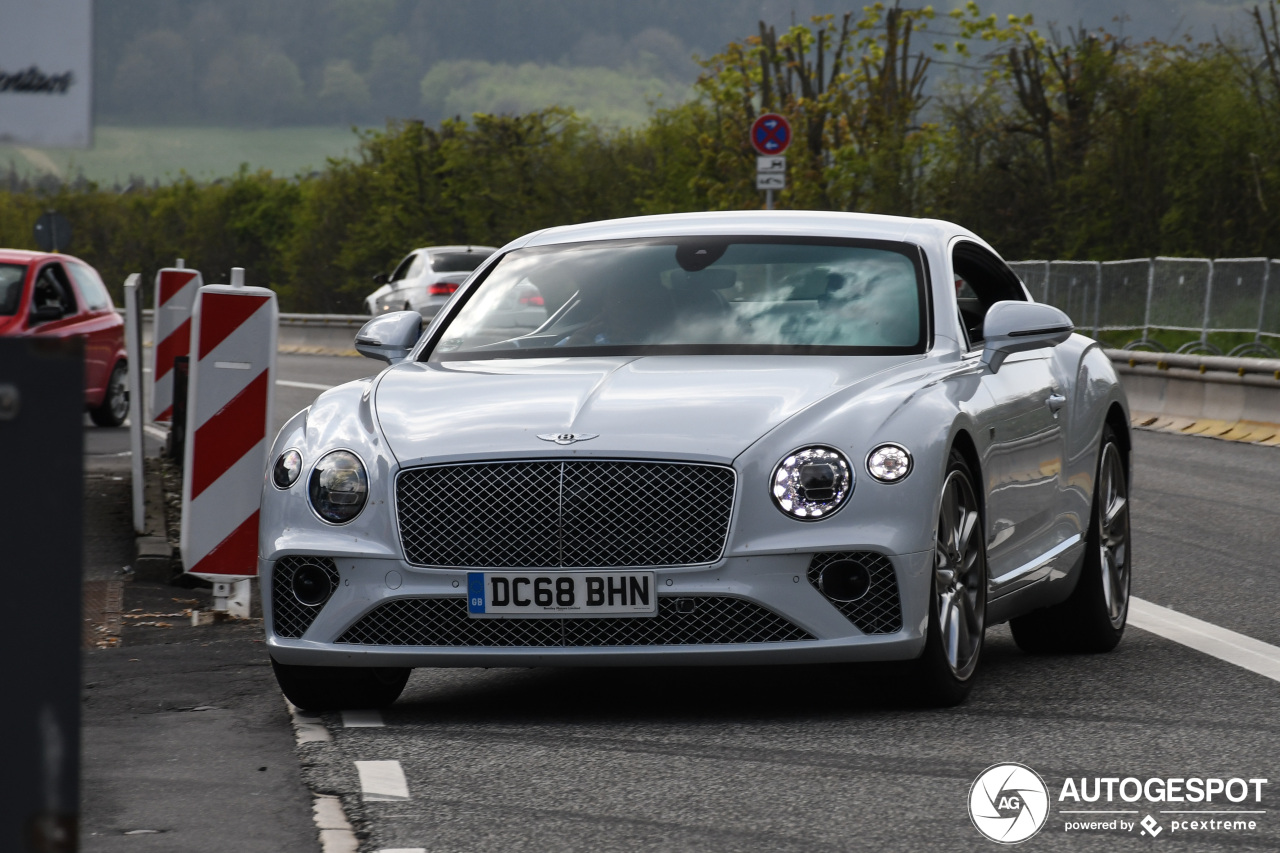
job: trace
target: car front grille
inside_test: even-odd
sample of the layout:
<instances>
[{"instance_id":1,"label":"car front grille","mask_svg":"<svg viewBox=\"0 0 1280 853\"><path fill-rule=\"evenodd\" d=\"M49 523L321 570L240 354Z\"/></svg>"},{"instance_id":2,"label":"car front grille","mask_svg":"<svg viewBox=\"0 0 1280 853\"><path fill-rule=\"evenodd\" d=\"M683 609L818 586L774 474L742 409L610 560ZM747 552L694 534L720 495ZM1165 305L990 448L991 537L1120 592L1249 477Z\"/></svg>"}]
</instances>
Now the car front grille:
<instances>
[{"instance_id":1,"label":"car front grille","mask_svg":"<svg viewBox=\"0 0 1280 853\"><path fill-rule=\"evenodd\" d=\"M903 623L896 575L890 560L883 555L872 552L838 552L815 554L808 569L808 581L864 634L889 634L901 630ZM864 594L854 601L843 601L832 598L823 591L820 581L822 570L832 564L845 561L856 563L865 568L870 581Z\"/></svg>"},{"instance_id":2,"label":"car front grille","mask_svg":"<svg viewBox=\"0 0 1280 853\"><path fill-rule=\"evenodd\" d=\"M422 566L493 568L582 568L679 566L713 563L723 554L733 501L735 474L730 467L697 464L607 460L564 460L447 465L406 469L398 475L396 493L399 528L407 562Z\"/></svg>"},{"instance_id":3,"label":"car front grille","mask_svg":"<svg viewBox=\"0 0 1280 853\"><path fill-rule=\"evenodd\" d=\"M475 618L468 616L466 598L408 598L385 601L349 628L336 642L342 644L389 646L502 647L620 647L792 642L815 639L811 634L778 615L754 603L732 597L704 596L683 598L659 597L656 617L501 618Z\"/></svg>"},{"instance_id":4,"label":"car front grille","mask_svg":"<svg viewBox=\"0 0 1280 853\"><path fill-rule=\"evenodd\" d=\"M301 638L324 606L324 602L314 606L302 604L293 593L292 585L295 572L307 565L315 565L322 569L328 577L330 584L329 595L337 588L340 577L333 560L328 558L308 556L286 556L277 561L272 571L272 627L276 636L289 639Z\"/></svg>"}]
</instances>

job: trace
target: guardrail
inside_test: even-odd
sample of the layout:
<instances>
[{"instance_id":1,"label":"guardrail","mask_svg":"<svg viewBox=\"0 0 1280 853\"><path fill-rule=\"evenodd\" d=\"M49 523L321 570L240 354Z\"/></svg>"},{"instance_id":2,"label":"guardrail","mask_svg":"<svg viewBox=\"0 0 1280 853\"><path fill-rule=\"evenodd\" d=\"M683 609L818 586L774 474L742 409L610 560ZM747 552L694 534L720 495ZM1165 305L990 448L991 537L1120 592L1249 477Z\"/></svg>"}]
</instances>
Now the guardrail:
<instances>
[{"instance_id":1,"label":"guardrail","mask_svg":"<svg viewBox=\"0 0 1280 853\"><path fill-rule=\"evenodd\" d=\"M1142 352L1110 349L1105 351L1120 375L1133 412L1181 418L1210 419L1231 423L1240 421L1280 424L1280 359L1263 359L1183 354Z\"/></svg>"}]
</instances>

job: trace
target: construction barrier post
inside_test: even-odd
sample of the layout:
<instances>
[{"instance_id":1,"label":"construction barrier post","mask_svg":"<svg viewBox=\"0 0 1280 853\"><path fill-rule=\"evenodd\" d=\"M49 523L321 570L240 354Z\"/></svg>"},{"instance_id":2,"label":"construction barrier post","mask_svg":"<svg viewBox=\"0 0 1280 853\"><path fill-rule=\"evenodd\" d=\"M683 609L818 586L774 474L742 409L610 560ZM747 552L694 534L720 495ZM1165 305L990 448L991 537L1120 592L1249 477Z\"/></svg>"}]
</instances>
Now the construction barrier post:
<instances>
[{"instance_id":1,"label":"construction barrier post","mask_svg":"<svg viewBox=\"0 0 1280 853\"><path fill-rule=\"evenodd\" d=\"M162 269L157 273L155 283L155 307L153 325L153 361L149 391L151 421L158 423L171 422L174 399L173 368L175 358L188 355L192 337L191 320L196 295L203 283L201 275L198 271L185 268L183 259L178 258L175 267ZM137 404L138 417L142 416L141 402Z\"/></svg>"},{"instance_id":2,"label":"construction barrier post","mask_svg":"<svg viewBox=\"0 0 1280 853\"><path fill-rule=\"evenodd\" d=\"M128 276L124 286L126 347L128 370L128 391L131 403L130 420L130 434L132 489L132 514L135 533L142 534L147 533L144 497L145 477L145 467L143 432L143 423L145 416L142 406L142 364L143 354L141 329L142 316L139 292L140 275L135 273Z\"/></svg>"},{"instance_id":3,"label":"construction barrier post","mask_svg":"<svg viewBox=\"0 0 1280 853\"><path fill-rule=\"evenodd\" d=\"M271 435L278 313L276 296L270 289L244 286L244 269L234 268L229 285L205 285L199 289L193 315L187 403L187 437L185 445L181 534L181 552L185 572L215 582L214 610L236 615L240 608L233 603L248 596L248 579L256 576L259 504Z\"/></svg>"}]
</instances>

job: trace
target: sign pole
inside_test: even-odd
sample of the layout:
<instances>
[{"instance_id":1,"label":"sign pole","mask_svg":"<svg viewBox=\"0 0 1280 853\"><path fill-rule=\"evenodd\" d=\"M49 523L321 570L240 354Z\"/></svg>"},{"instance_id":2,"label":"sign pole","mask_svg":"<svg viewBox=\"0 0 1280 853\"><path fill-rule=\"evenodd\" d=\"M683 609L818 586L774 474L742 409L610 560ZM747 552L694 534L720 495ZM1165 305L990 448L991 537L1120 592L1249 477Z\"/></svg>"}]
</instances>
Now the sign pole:
<instances>
[{"instance_id":1,"label":"sign pole","mask_svg":"<svg viewBox=\"0 0 1280 853\"><path fill-rule=\"evenodd\" d=\"M765 113L758 117L752 125L749 134L749 141L757 153L756 188L766 192L765 209L770 211L774 210L773 191L786 188L786 160L784 153L790 144L792 136L790 124L785 117L774 113Z\"/></svg>"}]
</instances>

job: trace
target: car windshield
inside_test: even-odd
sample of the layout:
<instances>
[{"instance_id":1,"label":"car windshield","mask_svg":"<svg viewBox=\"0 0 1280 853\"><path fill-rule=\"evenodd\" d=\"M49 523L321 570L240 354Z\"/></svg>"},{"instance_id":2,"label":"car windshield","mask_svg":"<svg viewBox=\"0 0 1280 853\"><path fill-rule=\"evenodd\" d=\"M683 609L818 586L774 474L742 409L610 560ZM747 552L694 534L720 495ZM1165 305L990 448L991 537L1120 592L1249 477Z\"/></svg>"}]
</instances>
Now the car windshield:
<instances>
[{"instance_id":1,"label":"car windshield","mask_svg":"<svg viewBox=\"0 0 1280 853\"><path fill-rule=\"evenodd\" d=\"M475 270L492 252L486 252L475 251L464 253L432 253L430 258L432 270L439 273L460 272L469 272Z\"/></svg>"},{"instance_id":2,"label":"car windshield","mask_svg":"<svg viewBox=\"0 0 1280 853\"><path fill-rule=\"evenodd\" d=\"M0 316L12 316L16 314L21 295L23 281L27 270L26 265L0 264Z\"/></svg>"},{"instance_id":3,"label":"car windshield","mask_svg":"<svg viewBox=\"0 0 1280 853\"><path fill-rule=\"evenodd\" d=\"M506 254L466 296L466 303L438 335L429 360L628 354L903 354L924 352L926 341L924 278L917 248L896 242L825 239L701 237L599 242L519 249Z\"/></svg>"}]
</instances>

